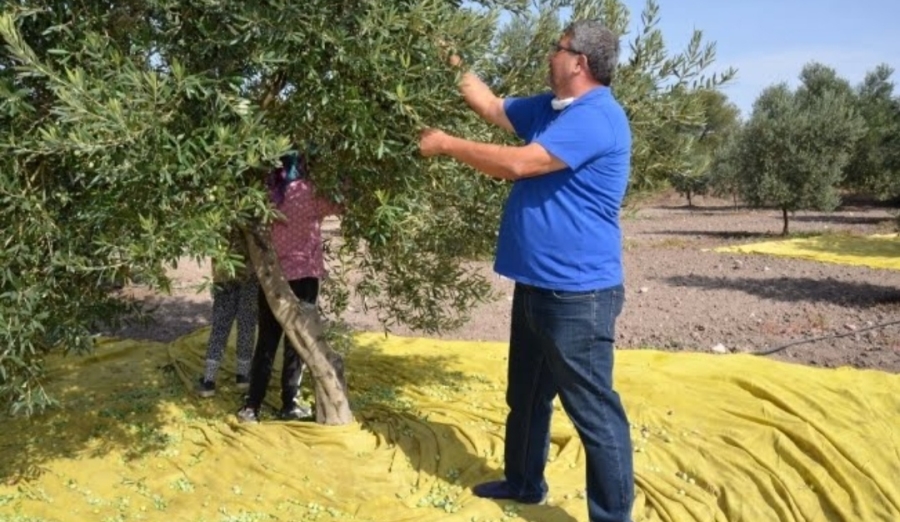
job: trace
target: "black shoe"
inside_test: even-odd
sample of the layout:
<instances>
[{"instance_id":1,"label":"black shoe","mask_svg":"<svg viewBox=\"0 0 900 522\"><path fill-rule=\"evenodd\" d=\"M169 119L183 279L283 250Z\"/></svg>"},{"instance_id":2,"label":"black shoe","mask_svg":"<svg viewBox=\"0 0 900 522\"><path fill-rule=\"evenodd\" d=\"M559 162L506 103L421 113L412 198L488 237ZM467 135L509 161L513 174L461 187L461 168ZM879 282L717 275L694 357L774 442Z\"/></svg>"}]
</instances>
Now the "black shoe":
<instances>
[{"instance_id":1,"label":"black shoe","mask_svg":"<svg viewBox=\"0 0 900 522\"><path fill-rule=\"evenodd\" d=\"M197 395L203 398L209 398L214 396L216 392L216 383L213 381L209 381L203 378L200 378L195 388Z\"/></svg>"},{"instance_id":2,"label":"black shoe","mask_svg":"<svg viewBox=\"0 0 900 522\"><path fill-rule=\"evenodd\" d=\"M498 500L513 500L525 504L544 504L546 501L546 494L521 496L512 490L507 481L493 481L476 485L472 489L473 493L478 497Z\"/></svg>"},{"instance_id":3,"label":"black shoe","mask_svg":"<svg viewBox=\"0 0 900 522\"><path fill-rule=\"evenodd\" d=\"M245 375L236 375L236 386L237 390L241 391L245 391L249 389L250 383L249 377Z\"/></svg>"},{"instance_id":4,"label":"black shoe","mask_svg":"<svg viewBox=\"0 0 900 522\"><path fill-rule=\"evenodd\" d=\"M253 408L249 406L245 406L239 410L236 415L240 423L259 423L259 415L258 411Z\"/></svg>"}]
</instances>

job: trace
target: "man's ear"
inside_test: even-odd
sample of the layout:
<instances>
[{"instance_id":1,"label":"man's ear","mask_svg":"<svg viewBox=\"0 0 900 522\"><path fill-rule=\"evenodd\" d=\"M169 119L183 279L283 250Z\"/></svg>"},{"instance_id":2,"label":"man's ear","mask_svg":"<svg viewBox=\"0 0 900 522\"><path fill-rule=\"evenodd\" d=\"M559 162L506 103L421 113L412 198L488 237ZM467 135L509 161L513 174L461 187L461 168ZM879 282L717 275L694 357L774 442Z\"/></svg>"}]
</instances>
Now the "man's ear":
<instances>
[{"instance_id":1,"label":"man's ear","mask_svg":"<svg viewBox=\"0 0 900 522\"><path fill-rule=\"evenodd\" d=\"M590 72L587 56L583 54L579 54L577 58L578 58L577 62L582 69L588 72Z\"/></svg>"}]
</instances>

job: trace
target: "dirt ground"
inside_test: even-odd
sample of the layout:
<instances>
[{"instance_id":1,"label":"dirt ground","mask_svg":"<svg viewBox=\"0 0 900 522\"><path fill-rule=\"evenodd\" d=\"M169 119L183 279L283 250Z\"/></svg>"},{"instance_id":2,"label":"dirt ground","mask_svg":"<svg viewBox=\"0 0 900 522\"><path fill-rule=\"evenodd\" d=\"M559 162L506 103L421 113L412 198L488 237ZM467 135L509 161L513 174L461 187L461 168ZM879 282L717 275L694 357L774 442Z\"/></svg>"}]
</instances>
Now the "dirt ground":
<instances>
[{"instance_id":1,"label":"dirt ground","mask_svg":"<svg viewBox=\"0 0 900 522\"><path fill-rule=\"evenodd\" d=\"M900 372L900 324L888 324L900 320L900 272L767 256L715 253L713 247L778 239L783 224L780 212L736 209L727 201L695 197L694 208L687 208L683 198L668 196L623 213L622 224L625 237L626 307L618 323L618 346L623 349L651 348L682 351L761 352L794 344L769 356L792 362L827 367L850 366ZM211 308L208 291L197 293L196 284L209 274L209 266L186 262L172 271L177 280L171 295L155 295L139 287L126 291L156 307L152 325L130 325L113 332L116 336L169 341L208 323ZM868 206L846 206L833 213L802 212L791 218L791 233L887 233L895 231L894 213L891 209ZM501 298L473 310L471 322L444 338L507 341L513 283L490 272L490 263L483 264ZM354 329L381 330L373 313L364 313L354 307L345 318ZM394 334L417 335L401 329Z\"/></svg>"}]
</instances>

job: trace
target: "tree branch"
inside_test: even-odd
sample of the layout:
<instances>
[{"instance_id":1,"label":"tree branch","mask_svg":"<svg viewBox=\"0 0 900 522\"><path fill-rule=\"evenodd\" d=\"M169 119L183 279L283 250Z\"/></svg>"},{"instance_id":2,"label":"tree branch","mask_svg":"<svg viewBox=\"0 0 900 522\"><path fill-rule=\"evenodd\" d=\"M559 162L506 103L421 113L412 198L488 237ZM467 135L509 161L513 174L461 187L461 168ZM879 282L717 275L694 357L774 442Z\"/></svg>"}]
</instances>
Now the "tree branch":
<instances>
[{"instance_id":1,"label":"tree branch","mask_svg":"<svg viewBox=\"0 0 900 522\"><path fill-rule=\"evenodd\" d=\"M269 87L259 106L264 110L267 110L275 100L278 95L284 88L286 84L287 78L285 71L280 70L274 74L274 75L269 83Z\"/></svg>"}]
</instances>

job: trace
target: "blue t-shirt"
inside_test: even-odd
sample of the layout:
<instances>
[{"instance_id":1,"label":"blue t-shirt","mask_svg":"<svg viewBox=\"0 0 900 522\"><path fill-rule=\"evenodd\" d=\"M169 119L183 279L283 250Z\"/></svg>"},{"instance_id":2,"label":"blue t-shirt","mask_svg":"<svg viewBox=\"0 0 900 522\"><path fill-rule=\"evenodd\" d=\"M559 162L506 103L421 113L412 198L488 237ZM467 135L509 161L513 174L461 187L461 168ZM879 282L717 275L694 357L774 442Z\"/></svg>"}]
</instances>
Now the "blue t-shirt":
<instances>
[{"instance_id":1,"label":"blue t-shirt","mask_svg":"<svg viewBox=\"0 0 900 522\"><path fill-rule=\"evenodd\" d=\"M505 206L501 223L494 268L496 272L524 284L561 291L583 291L607 288L623 283L621 230L619 224L620 207L627 187L630 168L631 134L627 116L608 88L598 87L579 97L569 106L559 112L551 107L552 94L548 93L526 98L507 98L504 103L504 109L518 136L528 143L536 142L568 166L563 170L515 181Z\"/></svg>"}]
</instances>

